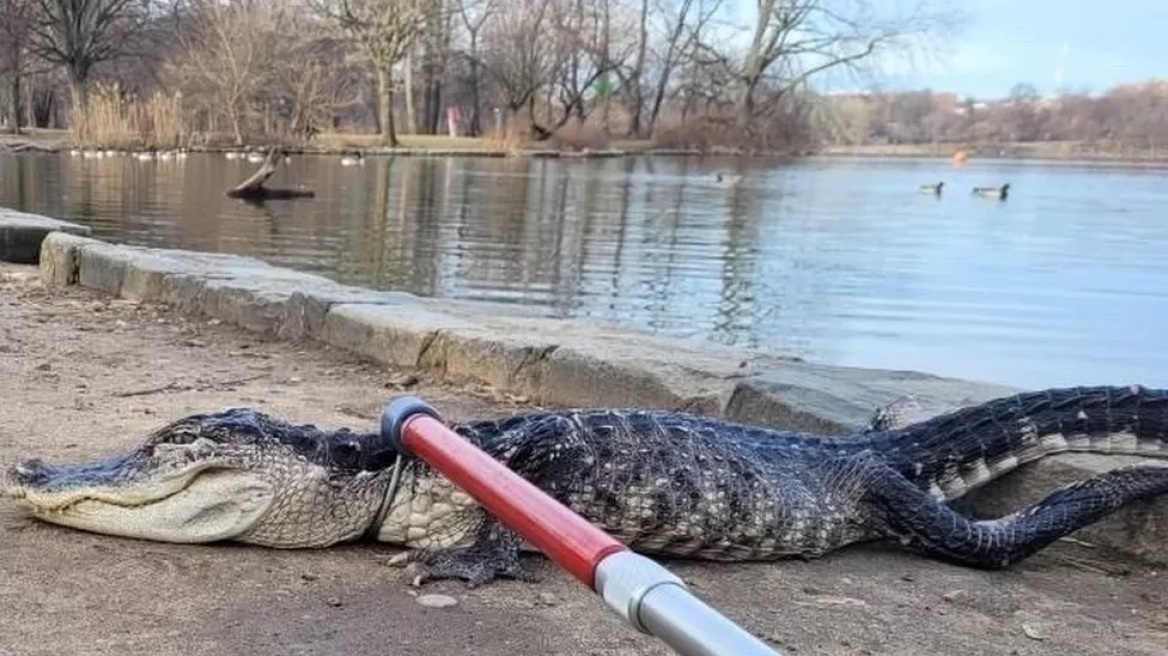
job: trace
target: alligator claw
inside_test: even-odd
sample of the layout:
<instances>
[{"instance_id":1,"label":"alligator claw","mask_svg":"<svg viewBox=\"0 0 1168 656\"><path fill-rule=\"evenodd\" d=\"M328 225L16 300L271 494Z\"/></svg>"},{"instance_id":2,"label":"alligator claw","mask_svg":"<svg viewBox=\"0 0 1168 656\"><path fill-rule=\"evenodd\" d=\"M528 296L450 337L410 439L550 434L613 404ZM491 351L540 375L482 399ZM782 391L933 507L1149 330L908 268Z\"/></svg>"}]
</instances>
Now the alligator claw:
<instances>
[{"instance_id":1,"label":"alligator claw","mask_svg":"<svg viewBox=\"0 0 1168 656\"><path fill-rule=\"evenodd\" d=\"M499 560L496 554L486 554L474 549L452 550L434 553L414 561L410 565L411 573L410 586L419 588L427 582L446 579L462 579L467 588L475 588L500 578L507 578L532 583L540 582L541 577L526 567L516 558L514 562L504 562Z\"/></svg>"},{"instance_id":2,"label":"alligator claw","mask_svg":"<svg viewBox=\"0 0 1168 656\"><path fill-rule=\"evenodd\" d=\"M412 587L421 587L425 582L446 579L462 579L469 588L474 588L503 577L532 583L541 581L541 577L524 565L519 556L520 538L509 531L499 531L495 526L481 532L475 543L467 547L443 549L410 551L397 554L387 562L392 566L409 566Z\"/></svg>"}]
</instances>

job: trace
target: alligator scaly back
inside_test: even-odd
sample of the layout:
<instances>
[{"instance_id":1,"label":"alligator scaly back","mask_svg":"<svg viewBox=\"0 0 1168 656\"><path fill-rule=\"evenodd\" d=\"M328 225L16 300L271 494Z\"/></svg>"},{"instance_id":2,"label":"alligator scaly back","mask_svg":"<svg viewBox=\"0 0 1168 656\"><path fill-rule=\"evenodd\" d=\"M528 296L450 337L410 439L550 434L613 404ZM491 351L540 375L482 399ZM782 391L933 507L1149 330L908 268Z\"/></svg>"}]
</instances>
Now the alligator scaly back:
<instances>
[{"instance_id":1,"label":"alligator scaly back","mask_svg":"<svg viewBox=\"0 0 1168 656\"><path fill-rule=\"evenodd\" d=\"M1003 520L975 521L957 514L944 503L1029 461L1054 453L1071 450L1168 456L1164 435L1168 420L1168 392L1134 387L1100 387L1048 390L1002 398L899 429L863 431L851 437L833 438L741 425L717 419L667 411L587 410L537 413L455 426L461 433L562 502L643 553L717 560L765 560L792 556L813 557L861 540L891 539L925 555L978 567L1004 567L1132 502L1168 492L1168 467L1150 465L1119 470L1069 486ZM480 573L492 549L482 540L468 551ZM433 576L458 571L456 555L447 550ZM514 570L513 549L500 563L500 571Z\"/></svg>"}]
</instances>

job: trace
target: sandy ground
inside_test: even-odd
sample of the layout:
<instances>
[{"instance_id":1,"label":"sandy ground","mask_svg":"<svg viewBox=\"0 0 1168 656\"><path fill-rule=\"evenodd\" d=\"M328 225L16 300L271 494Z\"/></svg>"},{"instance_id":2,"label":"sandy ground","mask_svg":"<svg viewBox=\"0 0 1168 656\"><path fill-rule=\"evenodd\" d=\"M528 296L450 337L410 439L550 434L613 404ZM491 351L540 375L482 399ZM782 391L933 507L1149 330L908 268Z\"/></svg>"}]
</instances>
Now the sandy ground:
<instances>
[{"instance_id":1,"label":"sandy ground","mask_svg":"<svg viewBox=\"0 0 1168 656\"><path fill-rule=\"evenodd\" d=\"M401 570L384 565L394 549L369 543L314 551L281 551L242 546L169 545L95 535L28 521L17 508L0 505L0 654L375 654L590 655L671 653L652 639L625 627L590 594L542 560L543 583L502 582L471 591L456 582L437 582L424 591L453 595L458 605L441 609L420 605ZM406 385L452 418L510 412L516 407L484 390L454 389L368 364L320 346L265 342L239 330L75 289L47 294L24 268L0 269L0 463L38 454L51 460L85 459L133 446L152 428L186 413L247 404L300 421L359 427L373 425L384 403ZM1083 546L1062 543L1007 572L988 573L956 568L876 546L852 549L815 562L733 565L669 562L704 598L787 654L1088 654L1161 655L1168 653L1168 588L1163 574L1133 563L1116 561Z\"/></svg>"}]
</instances>

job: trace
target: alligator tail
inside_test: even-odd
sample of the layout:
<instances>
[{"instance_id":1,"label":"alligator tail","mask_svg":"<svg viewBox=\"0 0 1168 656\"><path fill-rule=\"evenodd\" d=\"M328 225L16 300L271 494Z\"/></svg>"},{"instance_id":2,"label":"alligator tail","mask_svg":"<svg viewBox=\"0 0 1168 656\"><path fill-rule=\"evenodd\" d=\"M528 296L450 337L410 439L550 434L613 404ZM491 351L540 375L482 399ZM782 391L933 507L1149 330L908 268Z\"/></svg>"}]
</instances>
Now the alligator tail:
<instances>
[{"instance_id":1,"label":"alligator tail","mask_svg":"<svg viewBox=\"0 0 1168 656\"><path fill-rule=\"evenodd\" d=\"M1005 568L1033 554L1064 536L1093 523L1133 502L1155 498L1168 492L1168 466L1136 466L1117 469L1067 485L1034 504L1000 519L977 521L964 517L889 467L887 463L873 460L865 454L857 461L868 482L865 497L881 518L873 527L885 537L924 555L964 565L990 569Z\"/></svg>"},{"instance_id":2,"label":"alligator tail","mask_svg":"<svg viewBox=\"0 0 1168 656\"><path fill-rule=\"evenodd\" d=\"M1103 386L1054 389L1018 394L952 412L903 428L869 435L870 444L886 456L888 463L939 501L952 500L1023 465L1046 456L1064 452L1085 452L1134 455L1168 459L1168 390L1128 386Z\"/></svg>"}]
</instances>

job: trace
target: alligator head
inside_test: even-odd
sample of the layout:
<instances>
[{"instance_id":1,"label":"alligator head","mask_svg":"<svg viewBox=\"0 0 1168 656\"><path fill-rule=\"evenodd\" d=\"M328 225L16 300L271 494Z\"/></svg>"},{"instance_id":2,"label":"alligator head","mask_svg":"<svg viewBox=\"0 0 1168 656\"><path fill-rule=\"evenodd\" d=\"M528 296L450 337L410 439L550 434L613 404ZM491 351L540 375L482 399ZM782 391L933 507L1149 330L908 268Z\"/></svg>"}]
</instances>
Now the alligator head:
<instances>
[{"instance_id":1,"label":"alligator head","mask_svg":"<svg viewBox=\"0 0 1168 656\"><path fill-rule=\"evenodd\" d=\"M0 473L0 496L14 499L44 521L100 533L168 542L197 543L230 540L281 548L321 547L356 538L375 520L397 455L375 435L360 435L347 430L325 431L309 425L293 426L247 408L184 417L153 432L140 447L98 462L54 466L35 459L19 463Z\"/></svg>"}]
</instances>

